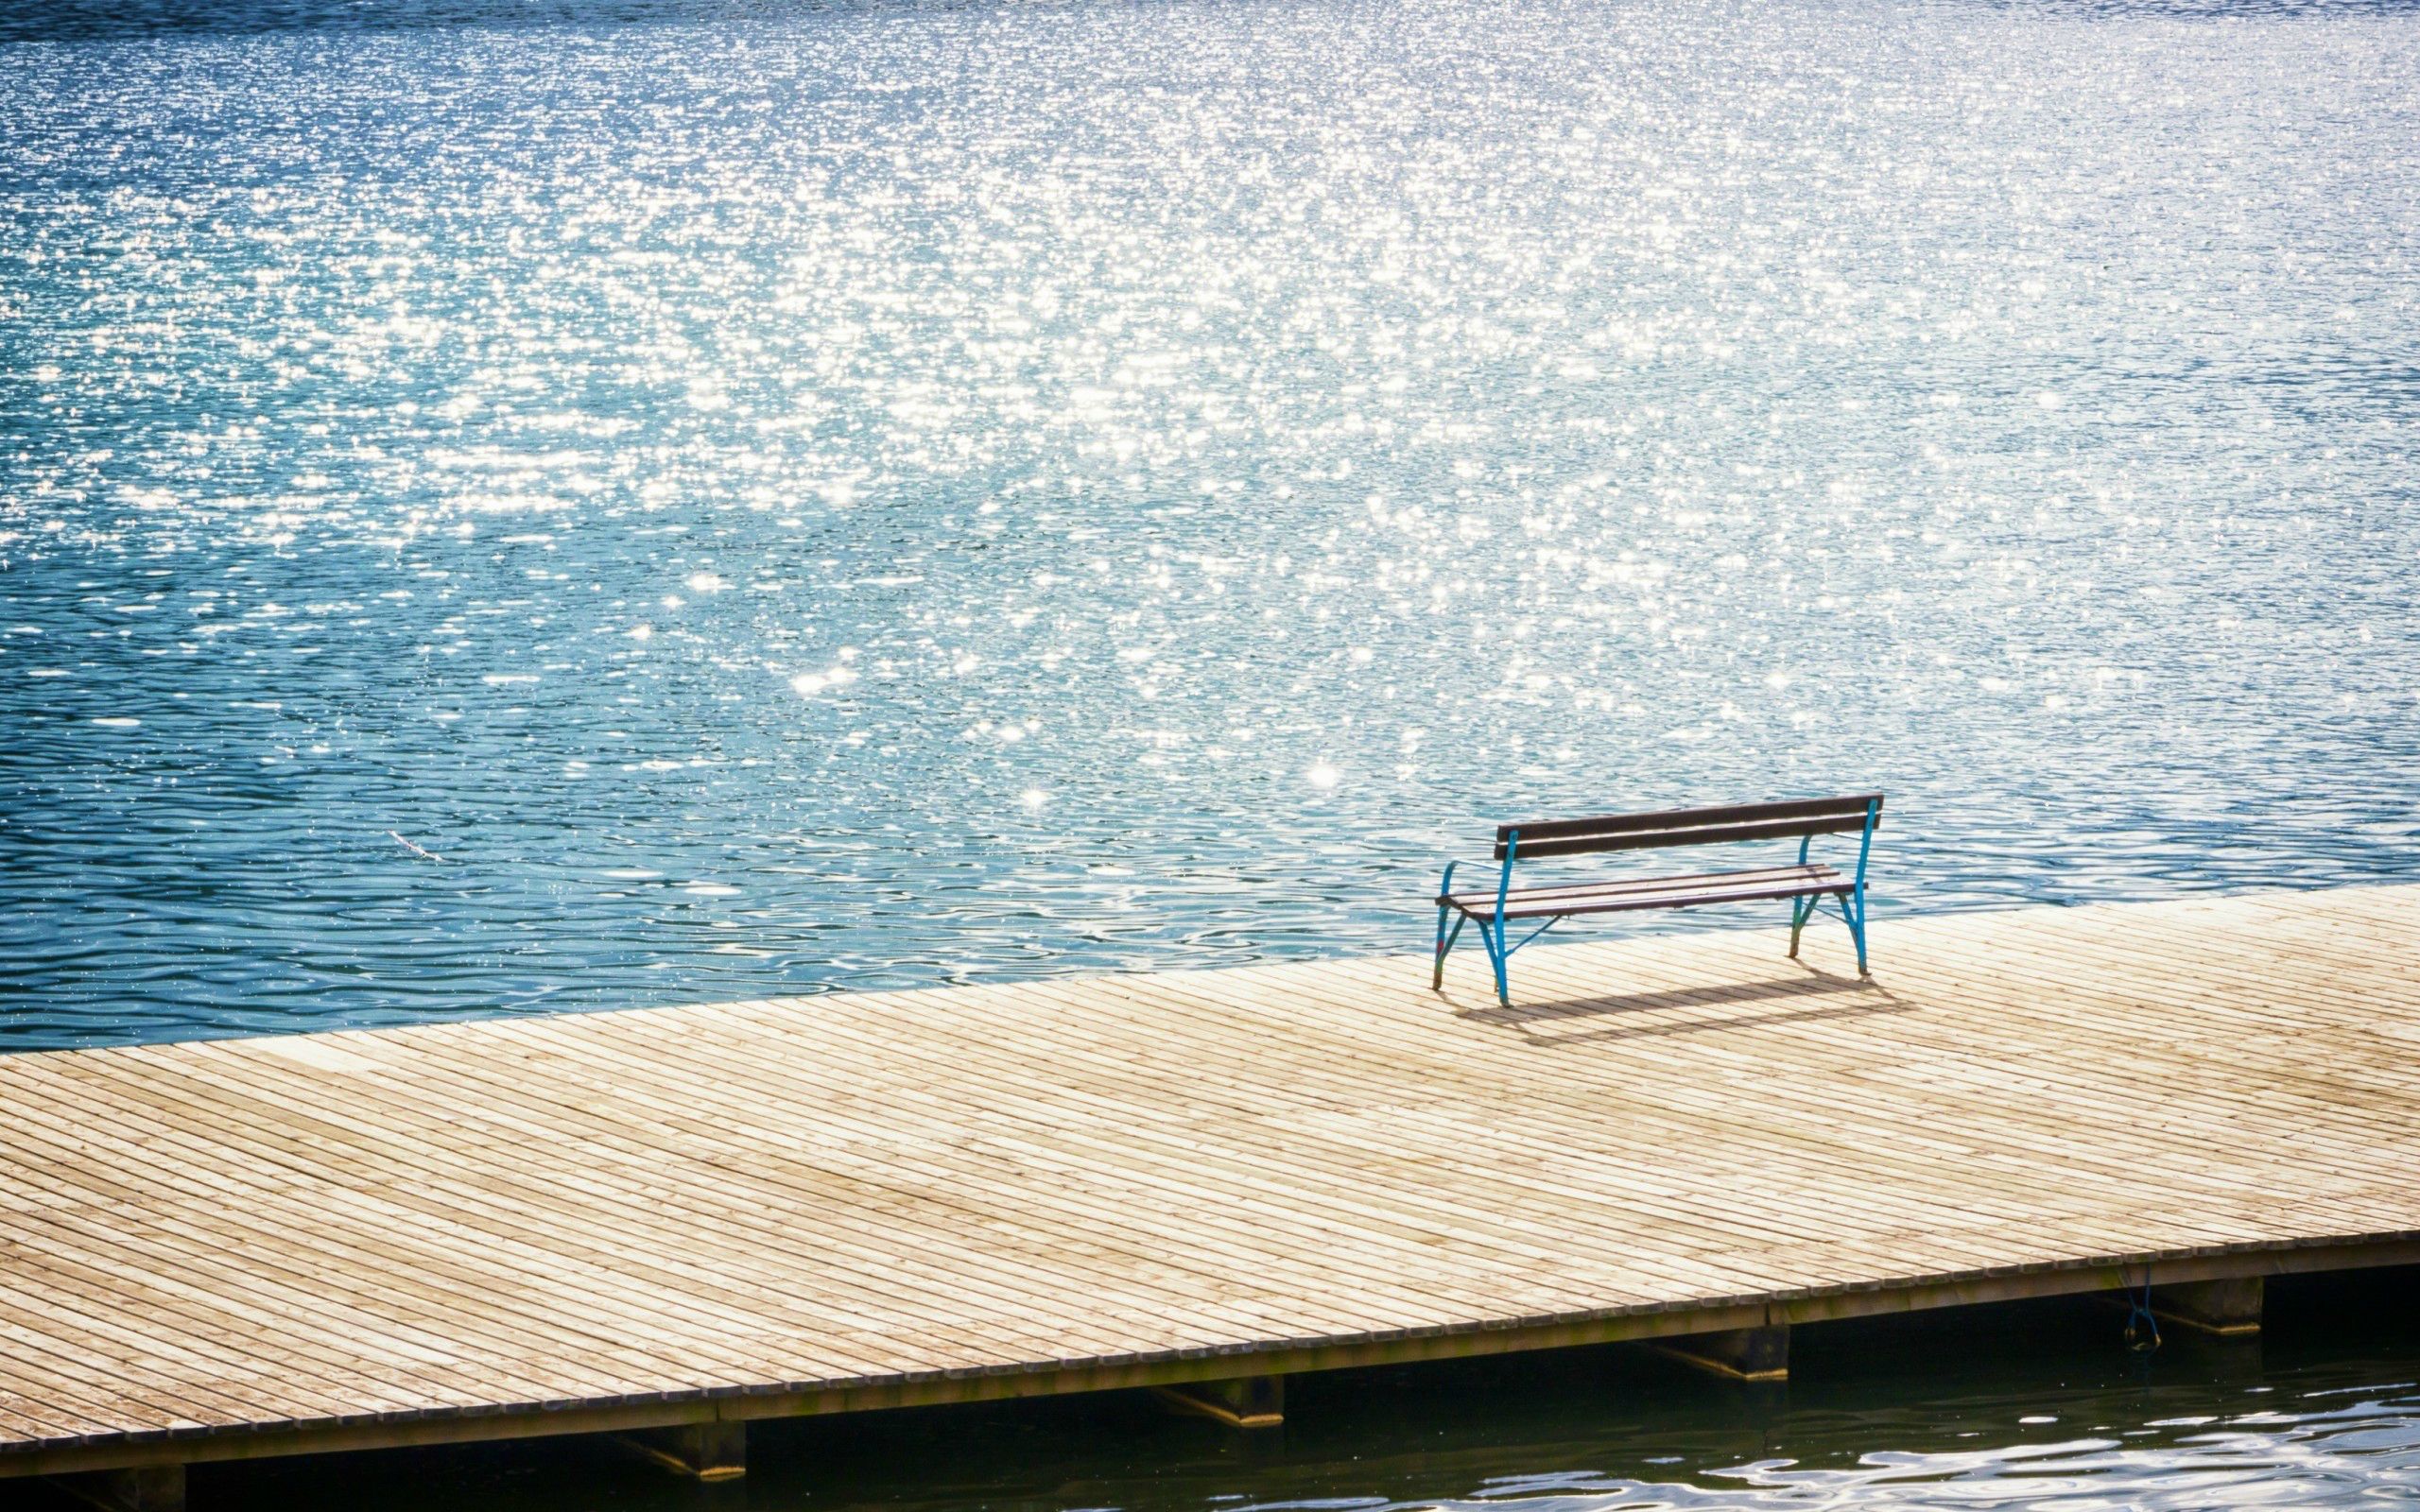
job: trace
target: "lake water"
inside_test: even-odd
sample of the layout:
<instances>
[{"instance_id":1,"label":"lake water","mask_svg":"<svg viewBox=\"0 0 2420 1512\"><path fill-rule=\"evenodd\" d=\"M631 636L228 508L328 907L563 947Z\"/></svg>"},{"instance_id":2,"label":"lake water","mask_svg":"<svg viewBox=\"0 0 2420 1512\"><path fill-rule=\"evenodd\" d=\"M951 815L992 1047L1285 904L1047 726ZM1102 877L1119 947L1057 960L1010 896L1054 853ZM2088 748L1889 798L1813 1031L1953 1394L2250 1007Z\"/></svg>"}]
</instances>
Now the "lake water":
<instances>
[{"instance_id":1,"label":"lake water","mask_svg":"<svg viewBox=\"0 0 2420 1512\"><path fill-rule=\"evenodd\" d=\"M1435 868L1504 817L1883 787L1877 950L1893 912L2419 876L2420 11L2405 6L1437 0L845 6L73 0L0 15L0 1027L17 1048L1419 947Z\"/></svg>"}]
</instances>

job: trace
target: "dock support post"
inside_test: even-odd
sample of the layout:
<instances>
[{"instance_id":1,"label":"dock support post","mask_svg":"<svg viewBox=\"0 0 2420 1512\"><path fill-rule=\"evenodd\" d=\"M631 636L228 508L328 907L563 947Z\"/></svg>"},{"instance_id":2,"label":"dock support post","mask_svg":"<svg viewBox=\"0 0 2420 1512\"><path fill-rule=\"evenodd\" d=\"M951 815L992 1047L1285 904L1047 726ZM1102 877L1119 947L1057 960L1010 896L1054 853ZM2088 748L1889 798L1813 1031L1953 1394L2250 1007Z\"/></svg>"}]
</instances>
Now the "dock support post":
<instances>
[{"instance_id":1,"label":"dock support post","mask_svg":"<svg viewBox=\"0 0 2420 1512\"><path fill-rule=\"evenodd\" d=\"M1266 1375L1151 1388L1156 1396L1178 1410L1209 1418L1239 1430L1281 1427L1284 1419L1284 1377Z\"/></svg>"},{"instance_id":2,"label":"dock support post","mask_svg":"<svg viewBox=\"0 0 2420 1512\"><path fill-rule=\"evenodd\" d=\"M1659 1350L1684 1362L1730 1379L1756 1383L1786 1382L1789 1372L1789 1325L1780 1323L1677 1337L1655 1345Z\"/></svg>"},{"instance_id":3,"label":"dock support post","mask_svg":"<svg viewBox=\"0 0 2420 1512\"><path fill-rule=\"evenodd\" d=\"M666 1469L709 1483L735 1480L746 1473L746 1424L742 1421L719 1420L658 1430L648 1430L618 1435L623 1441Z\"/></svg>"},{"instance_id":4,"label":"dock support post","mask_svg":"<svg viewBox=\"0 0 2420 1512\"><path fill-rule=\"evenodd\" d=\"M2260 1332L2265 1292L2264 1278L2258 1276L2156 1286L2152 1294L2152 1309L2159 1316L2204 1332L2224 1337L2246 1337Z\"/></svg>"},{"instance_id":5,"label":"dock support post","mask_svg":"<svg viewBox=\"0 0 2420 1512\"><path fill-rule=\"evenodd\" d=\"M52 1483L102 1512L184 1512L187 1469L182 1464L50 1476Z\"/></svg>"}]
</instances>

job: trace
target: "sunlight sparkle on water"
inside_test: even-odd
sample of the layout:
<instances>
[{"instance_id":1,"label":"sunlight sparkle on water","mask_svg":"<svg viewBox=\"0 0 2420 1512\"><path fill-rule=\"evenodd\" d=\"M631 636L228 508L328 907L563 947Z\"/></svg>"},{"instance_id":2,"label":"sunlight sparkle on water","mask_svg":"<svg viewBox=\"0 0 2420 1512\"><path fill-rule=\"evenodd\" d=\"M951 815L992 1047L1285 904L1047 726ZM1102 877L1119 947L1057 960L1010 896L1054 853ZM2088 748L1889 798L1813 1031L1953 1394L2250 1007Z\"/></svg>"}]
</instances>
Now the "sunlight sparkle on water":
<instances>
[{"instance_id":1,"label":"sunlight sparkle on water","mask_svg":"<svg viewBox=\"0 0 2420 1512\"><path fill-rule=\"evenodd\" d=\"M95 9L27 6L0 18L0 694L11 737L0 862L37 881L0 921L8 1030L26 1044L656 1001L672 979L687 998L1404 947L1443 859L1475 856L1497 819L1879 786L1893 795L1876 865L1879 912L2412 875L2420 850L2420 635L2410 356L2420 336L2419 15L2398 8L1699 3L804 8L639 0L640 25L432 0L407 27L296 0L286 25L6 40ZM743 885L745 956L610 869Z\"/></svg>"}]
</instances>

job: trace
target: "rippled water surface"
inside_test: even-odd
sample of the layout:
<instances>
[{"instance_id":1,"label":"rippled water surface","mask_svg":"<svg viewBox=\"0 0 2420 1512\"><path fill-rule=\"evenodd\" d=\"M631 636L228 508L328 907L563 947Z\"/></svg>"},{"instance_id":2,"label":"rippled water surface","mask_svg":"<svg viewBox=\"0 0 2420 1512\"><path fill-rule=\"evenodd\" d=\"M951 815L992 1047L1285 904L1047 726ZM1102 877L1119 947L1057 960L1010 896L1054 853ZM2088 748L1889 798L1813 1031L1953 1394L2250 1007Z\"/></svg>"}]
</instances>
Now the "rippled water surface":
<instances>
[{"instance_id":1,"label":"rippled water surface","mask_svg":"<svg viewBox=\"0 0 2420 1512\"><path fill-rule=\"evenodd\" d=\"M1878 861L1882 912L2418 875L2420 12L2399 6L1258 0L932 7L92 4L0 19L0 1019L20 1047L1412 946L1432 868L1500 816L1884 786L1893 806Z\"/></svg>"}]
</instances>

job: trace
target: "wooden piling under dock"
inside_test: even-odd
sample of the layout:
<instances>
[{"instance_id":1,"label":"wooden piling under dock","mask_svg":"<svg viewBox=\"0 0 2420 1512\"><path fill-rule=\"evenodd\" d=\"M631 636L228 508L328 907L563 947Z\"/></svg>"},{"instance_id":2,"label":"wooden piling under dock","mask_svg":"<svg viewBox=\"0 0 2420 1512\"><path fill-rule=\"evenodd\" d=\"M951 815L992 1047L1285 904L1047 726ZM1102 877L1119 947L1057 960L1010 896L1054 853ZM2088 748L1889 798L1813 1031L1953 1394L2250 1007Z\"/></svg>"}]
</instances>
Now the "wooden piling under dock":
<instances>
[{"instance_id":1,"label":"wooden piling under dock","mask_svg":"<svg viewBox=\"0 0 2420 1512\"><path fill-rule=\"evenodd\" d=\"M1426 954L54 1053L0 1057L0 1475L92 1472L265 1455L573 1433L615 1433L700 1473L738 1472L737 1435L650 1432L784 1416L1130 1386L1165 1386L1613 1340L1754 1333L1813 1319L2152 1283L2217 1328L2256 1326L2257 1288L2186 1285L2420 1260L2420 886L2241 895L2152 904L1876 919L1873 981L1857 978L1838 930L1811 932L1804 962L1783 959L1786 925L1626 939L1618 929L1523 954L1513 1007L1496 1005L1475 951L1431 993Z\"/></svg>"}]
</instances>

